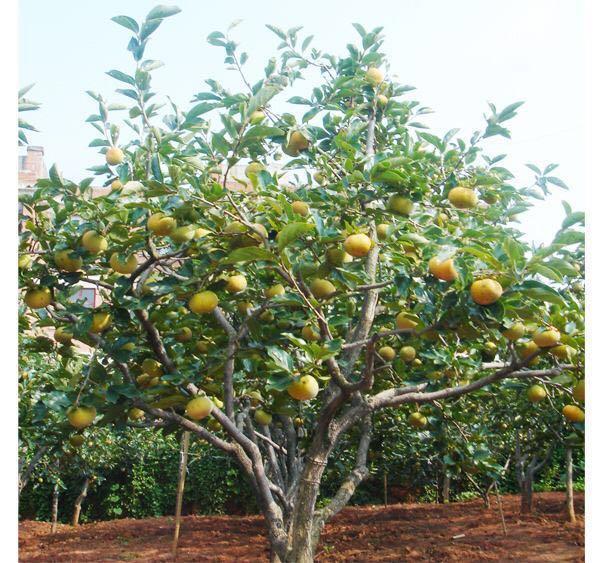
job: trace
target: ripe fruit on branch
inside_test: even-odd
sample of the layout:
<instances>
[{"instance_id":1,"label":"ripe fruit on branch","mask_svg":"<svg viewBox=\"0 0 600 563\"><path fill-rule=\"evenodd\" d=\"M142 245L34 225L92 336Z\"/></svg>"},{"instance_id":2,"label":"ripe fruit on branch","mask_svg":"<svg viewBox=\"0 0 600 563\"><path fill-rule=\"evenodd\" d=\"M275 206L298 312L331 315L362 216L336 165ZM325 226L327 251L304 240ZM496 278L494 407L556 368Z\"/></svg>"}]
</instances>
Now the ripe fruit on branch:
<instances>
[{"instance_id":1,"label":"ripe fruit on branch","mask_svg":"<svg viewBox=\"0 0 600 563\"><path fill-rule=\"evenodd\" d=\"M120 189L123 188L123 184L122 183L119 179L116 179L112 181L110 185L111 191L115 191Z\"/></svg>"},{"instance_id":2,"label":"ripe fruit on branch","mask_svg":"<svg viewBox=\"0 0 600 563\"><path fill-rule=\"evenodd\" d=\"M68 249L57 251L54 255L54 260L57 267L61 270L68 272L75 272L81 269L83 265L83 261L81 257L74 254L72 250Z\"/></svg>"},{"instance_id":3,"label":"ripe fruit on branch","mask_svg":"<svg viewBox=\"0 0 600 563\"><path fill-rule=\"evenodd\" d=\"M477 195L473 189L462 187L455 187L448 193L448 199L453 206L459 209L469 209L476 206L478 199Z\"/></svg>"},{"instance_id":4,"label":"ripe fruit on branch","mask_svg":"<svg viewBox=\"0 0 600 563\"><path fill-rule=\"evenodd\" d=\"M527 359L535 353L539 351L539 348L535 342L529 341L519 350L519 354L522 359ZM535 357L531 362L530 360L529 365L536 365L539 361L540 357Z\"/></svg>"},{"instance_id":5,"label":"ripe fruit on branch","mask_svg":"<svg viewBox=\"0 0 600 563\"><path fill-rule=\"evenodd\" d=\"M111 315L106 312L99 312L93 314L90 330L93 333L99 333L105 331L110 326L111 322Z\"/></svg>"},{"instance_id":6,"label":"ripe fruit on branch","mask_svg":"<svg viewBox=\"0 0 600 563\"><path fill-rule=\"evenodd\" d=\"M391 361L395 358L396 354L395 350L392 347L388 346L383 346L378 350L378 354L387 362Z\"/></svg>"},{"instance_id":7,"label":"ripe fruit on branch","mask_svg":"<svg viewBox=\"0 0 600 563\"><path fill-rule=\"evenodd\" d=\"M248 164L245 169L245 173L246 177L253 181L256 181L257 175L260 171L265 170L265 166L259 162L253 161Z\"/></svg>"},{"instance_id":8,"label":"ripe fruit on branch","mask_svg":"<svg viewBox=\"0 0 600 563\"><path fill-rule=\"evenodd\" d=\"M105 158L108 165L114 166L120 164L124 161L125 156L123 152L120 148L116 147L109 147L105 154Z\"/></svg>"},{"instance_id":9,"label":"ripe fruit on branch","mask_svg":"<svg viewBox=\"0 0 600 563\"><path fill-rule=\"evenodd\" d=\"M547 394L544 388L540 385L536 385L529 386L527 393L527 397L530 402L535 403L542 401L545 397L546 399Z\"/></svg>"},{"instance_id":10,"label":"ripe fruit on branch","mask_svg":"<svg viewBox=\"0 0 600 563\"><path fill-rule=\"evenodd\" d=\"M396 317L396 327L399 329L411 329L415 328L419 323L415 320L411 319L406 312L400 312Z\"/></svg>"},{"instance_id":11,"label":"ripe fruit on branch","mask_svg":"<svg viewBox=\"0 0 600 563\"><path fill-rule=\"evenodd\" d=\"M261 123L265 118L265 114L263 111L259 110L255 110L250 116L249 120L251 125L257 125Z\"/></svg>"},{"instance_id":12,"label":"ripe fruit on branch","mask_svg":"<svg viewBox=\"0 0 600 563\"><path fill-rule=\"evenodd\" d=\"M534 335L533 340L538 347L542 348L551 347L557 345L560 341L560 332L555 329L545 330Z\"/></svg>"},{"instance_id":13,"label":"ripe fruit on branch","mask_svg":"<svg viewBox=\"0 0 600 563\"><path fill-rule=\"evenodd\" d=\"M307 341L316 341L320 338L319 334L311 325L307 324L302 329L301 333L303 338Z\"/></svg>"},{"instance_id":14,"label":"ripe fruit on branch","mask_svg":"<svg viewBox=\"0 0 600 563\"><path fill-rule=\"evenodd\" d=\"M375 67L370 67L365 74L365 78L368 83L375 87L382 83L384 79L384 75L383 75L382 71Z\"/></svg>"},{"instance_id":15,"label":"ripe fruit on branch","mask_svg":"<svg viewBox=\"0 0 600 563\"><path fill-rule=\"evenodd\" d=\"M283 152L290 156L298 156L300 152L307 149L309 145L308 139L299 131L293 131L290 136L287 145L283 147Z\"/></svg>"},{"instance_id":16,"label":"ripe fruit on branch","mask_svg":"<svg viewBox=\"0 0 600 563\"><path fill-rule=\"evenodd\" d=\"M482 355L486 361L492 361L495 357L497 353L497 346L494 342L490 341L489 341L484 344L484 350L482 351Z\"/></svg>"},{"instance_id":17,"label":"ripe fruit on branch","mask_svg":"<svg viewBox=\"0 0 600 563\"><path fill-rule=\"evenodd\" d=\"M365 234L360 233L358 234L354 234L347 237L344 242L344 248L347 253L354 257L358 258L366 256L370 251L372 244L371 238Z\"/></svg>"},{"instance_id":18,"label":"ripe fruit on branch","mask_svg":"<svg viewBox=\"0 0 600 563\"><path fill-rule=\"evenodd\" d=\"M495 303L501 296L503 292L502 286L495 280L488 278L474 281L470 289L471 296L473 300L476 303L480 305L489 305Z\"/></svg>"},{"instance_id":19,"label":"ripe fruit on branch","mask_svg":"<svg viewBox=\"0 0 600 563\"><path fill-rule=\"evenodd\" d=\"M194 225L185 225L187 226L176 227L168 234L172 241L179 244L191 241L195 236L197 229Z\"/></svg>"},{"instance_id":20,"label":"ripe fruit on branch","mask_svg":"<svg viewBox=\"0 0 600 563\"><path fill-rule=\"evenodd\" d=\"M580 423L584 422L585 416L584 411L575 405L566 405L562 411L563 415L571 422L576 423Z\"/></svg>"},{"instance_id":21,"label":"ripe fruit on branch","mask_svg":"<svg viewBox=\"0 0 600 563\"><path fill-rule=\"evenodd\" d=\"M307 203L303 201L293 201L291 205L294 212L295 213L301 216L305 217L309 215L310 209Z\"/></svg>"},{"instance_id":22,"label":"ripe fruit on branch","mask_svg":"<svg viewBox=\"0 0 600 563\"><path fill-rule=\"evenodd\" d=\"M93 230L89 230L84 233L82 237L82 246L89 252L94 255L104 251L108 248L108 242L106 238Z\"/></svg>"},{"instance_id":23,"label":"ripe fruit on branch","mask_svg":"<svg viewBox=\"0 0 600 563\"><path fill-rule=\"evenodd\" d=\"M165 216L165 214L161 212L152 215L148 218L147 225L148 229L158 236L165 236L169 234L176 228L177 224L176 219L171 217Z\"/></svg>"},{"instance_id":24,"label":"ripe fruit on branch","mask_svg":"<svg viewBox=\"0 0 600 563\"><path fill-rule=\"evenodd\" d=\"M292 382L287 389L289 395L293 398L299 401L305 401L310 400L317 396L319 389L319 385L317 381L313 376L306 375Z\"/></svg>"},{"instance_id":25,"label":"ripe fruit on branch","mask_svg":"<svg viewBox=\"0 0 600 563\"><path fill-rule=\"evenodd\" d=\"M254 414L254 419L256 423L263 426L267 426L271 423L272 419L272 415L261 409L257 409Z\"/></svg>"},{"instance_id":26,"label":"ripe fruit on branch","mask_svg":"<svg viewBox=\"0 0 600 563\"><path fill-rule=\"evenodd\" d=\"M381 223L376 226L376 230L377 236L379 241L384 241L388 239L390 229L390 225L385 223Z\"/></svg>"},{"instance_id":27,"label":"ripe fruit on branch","mask_svg":"<svg viewBox=\"0 0 600 563\"><path fill-rule=\"evenodd\" d=\"M575 386L573 388L573 397L578 401L583 403L585 400L585 384L584 380L582 380L577 382Z\"/></svg>"},{"instance_id":28,"label":"ripe fruit on branch","mask_svg":"<svg viewBox=\"0 0 600 563\"><path fill-rule=\"evenodd\" d=\"M353 261L353 257L344 250L340 248L329 248L326 253L326 259L329 264L336 266L340 266L346 263Z\"/></svg>"},{"instance_id":29,"label":"ripe fruit on branch","mask_svg":"<svg viewBox=\"0 0 600 563\"><path fill-rule=\"evenodd\" d=\"M211 313L217 306L219 301L217 295L211 291L203 291L193 295L188 302L188 306L191 311L197 314Z\"/></svg>"},{"instance_id":30,"label":"ripe fruit on branch","mask_svg":"<svg viewBox=\"0 0 600 563\"><path fill-rule=\"evenodd\" d=\"M54 333L54 337L55 341L65 345L70 344L74 334L64 327L57 327Z\"/></svg>"},{"instance_id":31,"label":"ripe fruit on branch","mask_svg":"<svg viewBox=\"0 0 600 563\"><path fill-rule=\"evenodd\" d=\"M82 446L85 440L84 436L80 434L74 434L69 438L69 442L73 447L78 448Z\"/></svg>"},{"instance_id":32,"label":"ripe fruit on branch","mask_svg":"<svg viewBox=\"0 0 600 563\"><path fill-rule=\"evenodd\" d=\"M45 287L38 287L33 289L29 289L25 294L24 301L26 305L33 309L37 309L44 308L50 304L52 300L52 294L49 288Z\"/></svg>"},{"instance_id":33,"label":"ripe fruit on branch","mask_svg":"<svg viewBox=\"0 0 600 563\"><path fill-rule=\"evenodd\" d=\"M388 103L388 97L382 94L378 94L376 98L377 106L381 107L379 108L385 107Z\"/></svg>"},{"instance_id":34,"label":"ripe fruit on branch","mask_svg":"<svg viewBox=\"0 0 600 563\"><path fill-rule=\"evenodd\" d=\"M399 354L400 358L404 361L408 363L412 362L416 357L416 351L414 347L410 346L404 346L400 348Z\"/></svg>"},{"instance_id":35,"label":"ripe fruit on branch","mask_svg":"<svg viewBox=\"0 0 600 563\"><path fill-rule=\"evenodd\" d=\"M186 414L194 420L200 420L205 418L210 415L214 406L212 402L209 398L204 396L200 396L193 399L188 402L186 406Z\"/></svg>"},{"instance_id":36,"label":"ripe fruit on branch","mask_svg":"<svg viewBox=\"0 0 600 563\"><path fill-rule=\"evenodd\" d=\"M247 286L247 281L244 275L234 275L229 277L227 281L226 290L231 293L237 293L241 292L245 290Z\"/></svg>"},{"instance_id":37,"label":"ripe fruit on branch","mask_svg":"<svg viewBox=\"0 0 600 563\"><path fill-rule=\"evenodd\" d=\"M133 273L136 269L138 265L137 258L133 253L124 259L116 252L111 255L109 262L112 269L116 272L122 274L129 274Z\"/></svg>"},{"instance_id":38,"label":"ripe fruit on branch","mask_svg":"<svg viewBox=\"0 0 600 563\"><path fill-rule=\"evenodd\" d=\"M67 411L67 417L70 425L78 429L82 429L91 425L96 417L96 411L95 407L77 406L79 407L72 406Z\"/></svg>"},{"instance_id":39,"label":"ripe fruit on branch","mask_svg":"<svg viewBox=\"0 0 600 563\"><path fill-rule=\"evenodd\" d=\"M436 257L430 259L428 266L430 273L435 277L440 280L448 282L453 281L458 278L458 273L454 267L453 260L452 258L442 261Z\"/></svg>"},{"instance_id":40,"label":"ripe fruit on branch","mask_svg":"<svg viewBox=\"0 0 600 563\"><path fill-rule=\"evenodd\" d=\"M192 337L192 332L190 328L188 327L183 327L178 330L178 331L175 336L175 340L181 343L190 341Z\"/></svg>"},{"instance_id":41,"label":"ripe fruit on branch","mask_svg":"<svg viewBox=\"0 0 600 563\"><path fill-rule=\"evenodd\" d=\"M572 347L568 345L558 345L550 348L549 353L553 356L559 359L565 360L569 360L576 354L576 350Z\"/></svg>"},{"instance_id":42,"label":"ripe fruit on branch","mask_svg":"<svg viewBox=\"0 0 600 563\"><path fill-rule=\"evenodd\" d=\"M162 365L156 360L152 358L147 358L143 360L141 367L143 372L147 374L152 377L160 377L163 373Z\"/></svg>"},{"instance_id":43,"label":"ripe fruit on branch","mask_svg":"<svg viewBox=\"0 0 600 563\"><path fill-rule=\"evenodd\" d=\"M128 417L131 421L135 421L143 419L145 416L145 412L139 408L133 407L128 411Z\"/></svg>"},{"instance_id":44,"label":"ripe fruit on branch","mask_svg":"<svg viewBox=\"0 0 600 563\"><path fill-rule=\"evenodd\" d=\"M207 354L209 351L210 347L209 342L205 340L202 340L197 342L195 347L197 352L201 354Z\"/></svg>"},{"instance_id":45,"label":"ripe fruit on branch","mask_svg":"<svg viewBox=\"0 0 600 563\"><path fill-rule=\"evenodd\" d=\"M515 341L524 336L525 332L525 328L524 324L520 322L516 322L502 333L504 337L511 341Z\"/></svg>"},{"instance_id":46,"label":"ripe fruit on branch","mask_svg":"<svg viewBox=\"0 0 600 563\"><path fill-rule=\"evenodd\" d=\"M427 426L427 417L422 414L423 413L418 412L414 412L409 415L408 421L411 426L415 428L423 428Z\"/></svg>"},{"instance_id":47,"label":"ripe fruit on branch","mask_svg":"<svg viewBox=\"0 0 600 563\"><path fill-rule=\"evenodd\" d=\"M310 290L314 297L320 300L328 298L336 292L336 288L330 281L323 279L316 278L310 285Z\"/></svg>"},{"instance_id":48,"label":"ripe fruit on branch","mask_svg":"<svg viewBox=\"0 0 600 563\"><path fill-rule=\"evenodd\" d=\"M269 298L270 299L275 297L280 296L285 294L285 289L282 284L275 284L265 290L265 297Z\"/></svg>"},{"instance_id":49,"label":"ripe fruit on branch","mask_svg":"<svg viewBox=\"0 0 600 563\"><path fill-rule=\"evenodd\" d=\"M407 198L403 197L399 195L394 195L389 198L388 204L388 209L401 215L405 216L409 216L412 211L413 207L412 201Z\"/></svg>"}]
</instances>

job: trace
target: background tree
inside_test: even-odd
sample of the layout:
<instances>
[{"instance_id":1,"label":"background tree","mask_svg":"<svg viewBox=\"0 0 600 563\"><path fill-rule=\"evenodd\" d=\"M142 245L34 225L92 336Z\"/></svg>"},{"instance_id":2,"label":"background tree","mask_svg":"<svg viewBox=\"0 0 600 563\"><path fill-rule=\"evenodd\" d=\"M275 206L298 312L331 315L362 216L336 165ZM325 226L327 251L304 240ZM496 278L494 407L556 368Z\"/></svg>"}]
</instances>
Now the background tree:
<instances>
[{"instance_id":1,"label":"background tree","mask_svg":"<svg viewBox=\"0 0 600 563\"><path fill-rule=\"evenodd\" d=\"M178 8L158 5L140 23L124 15L112 19L131 33L128 48L136 64L130 72L111 70L128 105L112 104L99 93L88 92L99 108L87 120L101 135L90 144L101 148L104 162L89 169L112 190L106 196L92 197L92 177L76 183L62 178L55 165L24 203L34 212L21 239L21 251L33 259L21 273L26 315L94 348L82 377L61 389L49 409L68 418L75 428L122 423L134 413L186 430L233 457L250 483L265 519L274 561L311 561L324 524L345 506L367 474L374 415L386 409L398 409L415 429L436 423L435 406L471 394L480 401L490 400L502 380L565 377L570 387L581 368L571 357L582 347L582 323L555 324L560 311L580 308L572 283L582 277L577 261L583 242L583 215L567 208L566 220L550 247L532 248L514 225L519 215L563 181L551 175L556 165L532 169L536 177L529 187L515 187L512 174L501 165L504 155L485 155L482 146L488 137L510 135L506 125L522 103L499 110L492 104L483 129L461 139L458 129L436 137L419 120L430 110L403 96L412 89L388 79L381 27L369 32L356 23L360 39L341 57L320 52L296 27L286 31L268 26L279 39L279 56L268 61L264 77L255 82L243 72L247 56L227 33L211 33L209 42L225 50L225 63L240 75L243 92L230 92L212 79L185 112L170 99L161 105L151 87L151 75L162 63L146 57L149 38ZM346 438L355 442L353 467L330 500L316 504L325 468ZM287 105L278 103L282 93L311 72L319 82L308 98L292 95ZM93 311L72 298L81 282L95 284L104 302ZM490 340L498 342L495 362L481 362ZM564 415L577 424L583 423L583 411L574 404ZM521 356L513 342L534 336ZM125 108L125 135L114 115ZM300 118L286 108L306 106ZM245 179L235 165L245 164Z\"/></svg>"}]
</instances>

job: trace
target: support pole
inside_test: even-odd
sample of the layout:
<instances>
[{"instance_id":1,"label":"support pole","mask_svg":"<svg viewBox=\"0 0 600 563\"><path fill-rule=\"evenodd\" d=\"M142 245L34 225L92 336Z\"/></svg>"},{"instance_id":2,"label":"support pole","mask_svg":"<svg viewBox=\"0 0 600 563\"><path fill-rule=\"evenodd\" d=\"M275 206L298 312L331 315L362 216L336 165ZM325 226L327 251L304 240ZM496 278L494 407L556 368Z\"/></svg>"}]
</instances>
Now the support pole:
<instances>
[{"instance_id":1,"label":"support pole","mask_svg":"<svg viewBox=\"0 0 600 563\"><path fill-rule=\"evenodd\" d=\"M188 453L190 436L190 432L185 430L182 434L180 450L180 459L177 495L175 517L175 527L172 548L172 555L175 560L176 558L180 531L182 504L187 468Z\"/></svg>"}]
</instances>

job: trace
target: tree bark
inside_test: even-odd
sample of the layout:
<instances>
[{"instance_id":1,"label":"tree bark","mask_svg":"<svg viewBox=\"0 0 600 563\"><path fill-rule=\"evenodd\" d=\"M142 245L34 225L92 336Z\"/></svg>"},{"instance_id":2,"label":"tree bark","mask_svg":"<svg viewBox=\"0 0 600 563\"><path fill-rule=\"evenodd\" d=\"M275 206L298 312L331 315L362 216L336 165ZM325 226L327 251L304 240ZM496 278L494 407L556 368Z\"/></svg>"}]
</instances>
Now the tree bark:
<instances>
[{"instance_id":1,"label":"tree bark","mask_svg":"<svg viewBox=\"0 0 600 563\"><path fill-rule=\"evenodd\" d=\"M90 481L90 477L86 476L80 493L77 498L74 505L74 510L72 520L72 525L76 527L79 523L79 520L81 509L82 504L85 499L87 495Z\"/></svg>"},{"instance_id":2,"label":"tree bark","mask_svg":"<svg viewBox=\"0 0 600 563\"><path fill-rule=\"evenodd\" d=\"M59 489L58 482L55 482L53 490L52 502L51 525L51 533L54 534L57 529L58 513L59 493Z\"/></svg>"},{"instance_id":3,"label":"tree bark","mask_svg":"<svg viewBox=\"0 0 600 563\"><path fill-rule=\"evenodd\" d=\"M38 450L34 455L29 463L26 468L21 470L19 476L19 496L24 488L28 483L32 473L35 467L49 448L48 446L41 446Z\"/></svg>"},{"instance_id":4,"label":"tree bark","mask_svg":"<svg viewBox=\"0 0 600 563\"><path fill-rule=\"evenodd\" d=\"M521 483L521 514L530 514L533 510L533 475L528 470L525 476Z\"/></svg>"},{"instance_id":5,"label":"tree bark","mask_svg":"<svg viewBox=\"0 0 600 563\"><path fill-rule=\"evenodd\" d=\"M576 522L576 518L574 506L573 483L573 471L572 452L572 448L568 447L567 446L565 455L566 467L566 505L569 522L574 523Z\"/></svg>"},{"instance_id":6,"label":"tree bark","mask_svg":"<svg viewBox=\"0 0 600 563\"><path fill-rule=\"evenodd\" d=\"M450 478L446 471L444 470L443 476L442 493L442 501L445 505L446 504L450 502Z\"/></svg>"},{"instance_id":7,"label":"tree bark","mask_svg":"<svg viewBox=\"0 0 600 563\"><path fill-rule=\"evenodd\" d=\"M184 431L182 434L180 452L180 458L177 493L175 516L175 527L172 548L172 556L176 560L178 543L180 531L182 504L187 468L188 454L190 435L190 431Z\"/></svg>"}]
</instances>

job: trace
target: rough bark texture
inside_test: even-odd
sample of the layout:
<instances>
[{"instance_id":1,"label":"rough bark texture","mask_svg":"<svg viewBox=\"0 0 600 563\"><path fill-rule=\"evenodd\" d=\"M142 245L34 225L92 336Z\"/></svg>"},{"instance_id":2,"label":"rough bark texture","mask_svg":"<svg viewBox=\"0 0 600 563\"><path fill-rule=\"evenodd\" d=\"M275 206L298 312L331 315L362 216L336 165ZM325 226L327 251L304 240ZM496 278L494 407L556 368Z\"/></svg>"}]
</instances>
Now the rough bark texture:
<instances>
[{"instance_id":1,"label":"rough bark texture","mask_svg":"<svg viewBox=\"0 0 600 563\"><path fill-rule=\"evenodd\" d=\"M48 450L48 446L41 446L38 450L34 455L29 463L25 468L20 467L19 480L19 495L28 483L32 473L36 466L39 462L43 456Z\"/></svg>"},{"instance_id":2,"label":"rough bark texture","mask_svg":"<svg viewBox=\"0 0 600 563\"><path fill-rule=\"evenodd\" d=\"M450 502L450 478L448 474L444 471L443 477L442 492L442 501L445 505L446 504Z\"/></svg>"},{"instance_id":3,"label":"rough bark texture","mask_svg":"<svg viewBox=\"0 0 600 563\"><path fill-rule=\"evenodd\" d=\"M572 523L576 522L576 518L574 506L573 485L573 472L572 449L568 446L565 453L566 469L566 506L568 519Z\"/></svg>"},{"instance_id":4,"label":"rough bark texture","mask_svg":"<svg viewBox=\"0 0 600 563\"><path fill-rule=\"evenodd\" d=\"M72 520L72 526L78 526L79 522L82 504L86 498L90 481L90 477L86 476L81 490L75 502L74 506L74 510Z\"/></svg>"}]
</instances>

